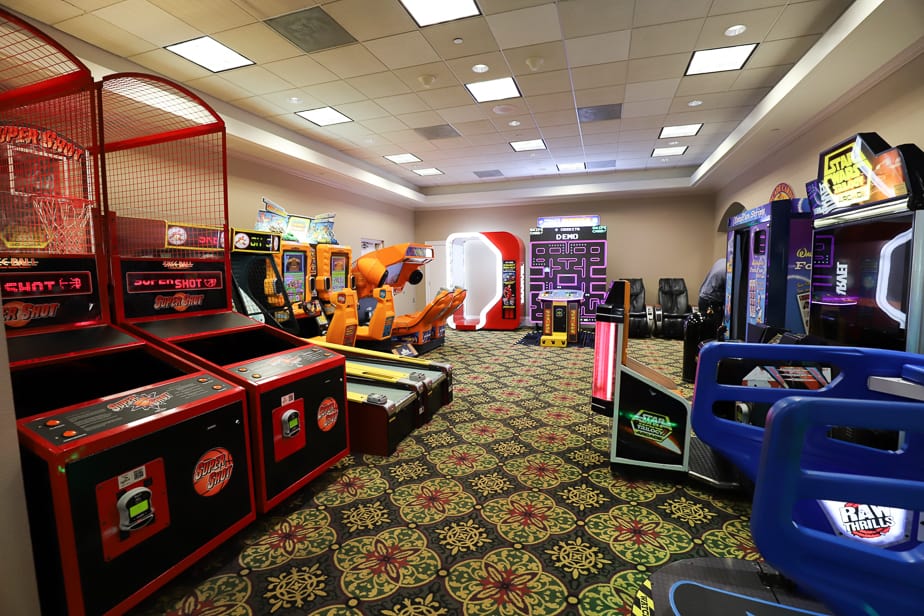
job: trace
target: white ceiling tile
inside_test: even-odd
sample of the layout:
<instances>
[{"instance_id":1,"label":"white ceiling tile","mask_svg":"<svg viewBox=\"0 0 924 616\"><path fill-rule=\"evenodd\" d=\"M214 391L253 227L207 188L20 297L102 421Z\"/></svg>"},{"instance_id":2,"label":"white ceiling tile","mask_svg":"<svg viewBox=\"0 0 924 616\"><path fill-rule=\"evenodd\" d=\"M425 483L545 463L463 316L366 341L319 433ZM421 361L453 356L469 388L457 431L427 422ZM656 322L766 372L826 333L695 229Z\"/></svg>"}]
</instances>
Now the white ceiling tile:
<instances>
[{"instance_id":1,"label":"white ceiling tile","mask_svg":"<svg viewBox=\"0 0 924 616\"><path fill-rule=\"evenodd\" d=\"M493 15L486 18L494 37L501 49L513 48L559 40L561 36L561 30L558 19L558 14L555 4L552 3Z\"/></svg>"},{"instance_id":2,"label":"white ceiling tile","mask_svg":"<svg viewBox=\"0 0 924 616\"><path fill-rule=\"evenodd\" d=\"M627 71L627 81L632 82L649 81L679 77L682 77L690 60L691 54L685 53L657 57L633 59L628 62Z\"/></svg>"},{"instance_id":3,"label":"white ceiling tile","mask_svg":"<svg viewBox=\"0 0 924 616\"><path fill-rule=\"evenodd\" d=\"M53 25L65 20L79 16L86 10L93 10L77 8L71 3L61 0L44 0L40 2L33 0L4 0L4 6L45 23Z\"/></svg>"},{"instance_id":4,"label":"white ceiling tile","mask_svg":"<svg viewBox=\"0 0 924 616\"><path fill-rule=\"evenodd\" d=\"M681 97L728 90L739 76L738 72L734 71L728 71L724 72L686 76L682 78L676 92L676 96Z\"/></svg>"},{"instance_id":5,"label":"white ceiling tile","mask_svg":"<svg viewBox=\"0 0 924 616\"><path fill-rule=\"evenodd\" d=\"M628 66L628 62L614 62L590 66L573 68L572 73L572 80L575 89L585 89L625 84Z\"/></svg>"},{"instance_id":6,"label":"white ceiling tile","mask_svg":"<svg viewBox=\"0 0 924 616\"><path fill-rule=\"evenodd\" d=\"M213 34L212 38L222 43L256 63L261 64L294 57L304 54L301 50L271 28L261 23L255 23Z\"/></svg>"},{"instance_id":7,"label":"white ceiling tile","mask_svg":"<svg viewBox=\"0 0 924 616\"><path fill-rule=\"evenodd\" d=\"M381 118L376 118L363 121L363 124L376 133L382 134L397 131L404 130L408 128L403 122L394 117L383 117Z\"/></svg>"},{"instance_id":8,"label":"white ceiling tile","mask_svg":"<svg viewBox=\"0 0 924 616\"><path fill-rule=\"evenodd\" d=\"M110 23L92 14L85 14L80 16L65 20L57 23L56 27L64 32L121 56L128 57L158 48L155 44L119 28L113 28Z\"/></svg>"},{"instance_id":9,"label":"white ceiling tile","mask_svg":"<svg viewBox=\"0 0 924 616\"><path fill-rule=\"evenodd\" d=\"M389 68L394 69L417 65L423 63L439 61L439 57L424 37L419 32L415 31L364 42L367 49Z\"/></svg>"},{"instance_id":10,"label":"white ceiling tile","mask_svg":"<svg viewBox=\"0 0 924 616\"><path fill-rule=\"evenodd\" d=\"M438 110L437 112L444 122L452 123L459 122L468 122L481 120L489 117L488 113L478 105L473 104L464 106L442 109ZM434 122L434 124L438 124L442 122Z\"/></svg>"},{"instance_id":11,"label":"white ceiling tile","mask_svg":"<svg viewBox=\"0 0 924 616\"><path fill-rule=\"evenodd\" d=\"M285 110L293 113L297 111L325 106L323 102L313 97L304 89L296 88L263 94L261 98L280 107Z\"/></svg>"},{"instance_id":12,"label":"white ceiling tile","mask_svg":"<svg viewBox=\"0 0 924 616\"><path fill-rule=\"evenodd\" d=\"M66 0L72 5L83 11L90 12L109 5L114 4L122 0ZM4 4L11 7L17 2L4 2ZM54 2L47 2L44 4L54 4Z\"/></svg>"},{"instance_id":13,"label":"white ceiling tile","mask_svg":"<svg viewBox=\"0 0 924 616\"><path fill-rule=\"evenodd\" d=\"M738 72L733 82L733 88L749 89L761 87L771 87L775 84L793 67L790 63L781 65L750 69L746 69Z\"/></svg>"},{"instance_id":14,"label":"white ceiling tile","mask_svg":"<svg viewBox=\"0 0 924 616\"><path fill-rule=\"evenodd\" d=\"M810 35L791 39L786 39L761 43L754 51L752 55L745 65L745 68L750 69L788 64L794 64L816 43L821 35Z\"/></svg>"},{"instance_id":15,"label":"white ceiling tile","mask_svg":"<svg viewBox=\"0 0 924 616\"><path fill-rule=\"evenodd\" d=\"M382 97L377 100L378 104L393 115L406 114L430 110L428 106L420 97L415 94L400 94L402 95Z\"/></svg>"},{"instance_id":16,"label":"white ceiling tile","mask_svg":"<svg viewBox=\"0 0 924 616\"><path fill-rule=\"evenodd\" d=\"M422 100L433 109L438 109L462 106L468 104L472 101L472 97L468 90L460 86L425 90L416 93Z\"/></svg>"},{"instance_id":17,"label":"white ceiling tile","mask_svg":"<svg viewBox=\"0 0 924 616\"><path fill-rule=\"evenodd\" d=\"M261 0L257 1L247 0L241 0L237 3L242 4L242 8L261 20L267 19L294 12L306 8L306 2L303 0Z\"/></svg>"},{"instance_id":18,"label":"white ceiling tile","mask_svg":"<svg viewBox=\"0 0 924 616\"><path fill-rule=\"evenodd\" d=\"M651 100L636 102L624 103L622 109L622 118L662 115L668 112L671 103L671 99L661 99L659 100Z\"/></svg>"},{"instance_id":19,"label":"white ceiling tile","mask_svg":"<svg viewBox=\"0 0 924 616\"><path fill-rule=\"evenodd\" d=\"M294 113L294 109L293 111L275 104L267 100L260 96L237 99L233 101L234 106L243 109L261 117L271 117L288 113Z\"/></svg>"},{"instance_id":20,"label":"white ceiling tile","mask_svg":"<svg viewBox=\"0 0 924 616\"><path fill-rule=\"evenodd\" d=\"M622 103L624 100L626 91L624 86L614 86L581 90L575 91L575 99L578 107L584 107Z\"/></svg>"},{"instance_id":21,"label":"white ceiling tile","mask_svg":"<svg viewBox=\"0 0 924 616\"><path fill-rule=\"evenodd\" d=\"M511 75L504 57L500 52L495 52L447 60L447 64L458 80L463 83L468 83L491 80ZM471 70L475 64L483 64L489 67L489 71L484 73L476 73Z\"/></svg>"},{"instance_id":22,"label":"white ceiling tile","mask_svg":"<svg viewBox=\"0 0 924 616\"><path fill-rule=\"evenodd\" d=\"M457 122L453 123L453 127L462 135L471 138L474 136L496 136L496 129L490 121L486 120L477 120L468 122Z\"/></svg>"},{"instance_id":23,"label":"white ceiling tile","mask_svg":"<svg viewBox=\"0 0 924 616\"><path fill-rule=\"evenodd\" d=\"M312 96L322 101L328 105L335 105L363 100L367 97L344 81L335 81L331 82L313 85L306 88Z\"/></svg>"},{"instance_id":24,"label":"white ceiling tile","mask_svg":"<svg viewBox=\"0 0 924 616\"><path fill-rule=\"evenodd\" d=\"M389 113L373 101L367 100L339 105L337 110L355 121L362 121L389 116Z\"/></svg>"},{"instance_id":25,"label":"white ceiling tile","mask_svg":"<svg viewBox=\"0 0 924 616\"><path fill-rule=\"evenodd\" d=\"M671 22L705 17L713 0L641 0L636 3L633 25L636 28Z\"/></svg>"},{"instance_id":26,"label":"white ceiling tile","mask_svg":"<svg viewBox=\"0 0 924 616\"><path fill-rule=\"evenodd\" d=\"M615 32L565 40L565 44L567 56L571 66L576 67L628 60L630 37L630 30L624 30Z\"/></svg>"},{"instance_id":27,"label":"white ceiling tile","mask_svg":"<svg viewBox=\"0 0 924 616\"><path fill-rule=\"evenodd\" d=\"M425 111L413 113L396 115L396 117L408 126L412 128L420 128L440 125L447 122L437 113L432 111Z\"/></svg>"},{"instance_id":28,"label":"white ceiling tile","mask_svg":"<svg viewBox=\"0 0 924 616\"><path fill-rule=\"evenodd\" d=\"M603 134L611 135L617 133L622 128L622 120L618 119L614 120L607 120L581 124L581 130L584 135Z\"/></svg>"},{"instance_id":29,"label":"white ceiling tile","mask_svg":"<svg viewBox=\"0 0 924 616\"><path fill-rule=\"evenodd\" d=\"M780 16L767 35L767 40L773 40L794 38L810 34L821 34L829 28L851 4L852 0L813 0L808 2L789 3L783 10ZM924 5L918 7L920 11L924 11Z\"/></svg>"},{"instance_id":30,"label":"white ceiling tile","mask_svg":"<svg viewBox=\"0 0 924 616\"><path fill-rule=\"evenodd\" d=\"M642 58L688 52L692 52L705 20L696 20L678 21L659 25L633 29L631 35L631 42L629 54L629 58Z\"/></svg>"},{"instance_id":31,"label":"white ceiling tile","mask_svg":"<svg viewBox=\"0 0 924 616\"><path fill-rule=\"evenodd\" d=\"M780 15L783 7L771 7L765 9L712 16L707 18L695 45L695 49L709 49L737 45L761 42L765 38L771 27ZM730 27L735 25L744 25L747 29L744 33L733 37L726 36L725 31Z\"/></svg>"},{"instance_id":32,"label":"white ceiling tile","mask_svg":"<svg viewBox=\"0 0 924 616\"><path fill-rule=\"evenodd\" d=\"M358 76L384 71L387 67L361 44L354 44L318 52L311 54L312 58L341 78L345 79Z\"/></svg>"},{"instance_id":33,"label":"white ceiling tile","mask_svg":"<svg viewBox=\"0 0 924 616\"><path fill-rule=\"evenodd\" d=\"M365 41L416 30L416 24L410 16L397 1L393 0L369 2L365 0L338 0L324 5L323 9L329 15L355 38L360 41Z\"/></svg>"},{"instance_id":34,"label":"white ceiling tile","mask_svg":"<svg viewBox=\"0 0 924 616\"><path fill-rule=\"evenodd\" d=\"M581 134L581 129L576 121L575 122L553 126L549 126L543 127L541 132L544 137L552 138L567 137L579 137Z\"/></svg>"},{"instance_id":35,"label":"white ceiling tile","mask_svg":"<svg viewBox=\"0 0 924 616\"><path fill-rule=\"evenodd\" d=\"M504 50L503 54L514 75L519 75L553 71L567 69L569 65L566 57L564 44L560 41ZM528 58L535 68L531 69Z\"/></svg>"},{"instance_id":36,"label":"white ceiling tile","mask_svg":"<svg viewBox=\"0 0 924 616\"><path fill-rule=\"evenodd\" d=\"M497 51L499 47L491 31L485 18L480 16L429 26L422 29L422 33L436 52L444 59L450 59ZM455 39L461 39L461 43L456 43Z\"/></svg>"},{"instance_id":37,"label":"white ceiling tile","mask_svg":"<svg viewBox=\"0 0 924 616\"><path fill-rule=\"evenodd\" d=\"M291 89L293 85L266 70L260 66L248 66L223 72L222 74L228 81L256 94L262 94L287 89Z\"/></svg>"},{"instance_id":38,"label":"white ceiling tile","mask_svg":"<svg viewBox=\"0 0 924 616\"><path fill-rule=\"evenodd\" d=\"M517 77L516 81L524 95L528 96L551 93L571 91L571 78L569 72L565 70L560 71L526 74Z\"/></svg>"},{"instance_id":39,"label":"white ceiling tile","mask_svg":"<svg viewBox=\"0 0 924 616\"><path fill-rule=\"evenodd\" d=\"M353 122L345 123L332 125L324 127L326 131L339 137L354 140L372 134L370 130L361 124Z\"/></svg>"},{"instance_id":40,"label":"white ceiling tile","mask_svg":"<svg viewBox=\"0 0 924 616\"><path fill-rule=\"evenodd\" d=\"M527 103L531 111L535 113L564 110L569 110L574 108L574 98L570 92L565 93L559 93L533 96L528 99Z\"/></svg>"},{"instance_id":41,"label":"white ceiling tile","mask_svg":"<svg viewBox=\"0 0 924 616\"><path fill-rule=\"evenodd\" d=\"M252 97L254 93L246 89L231 82L222 76L216 75L210 75L212 76L191 80L187 82L190 87L195 90L199 90L222 100L233 101L237 99Z\"/></svg>"},{"instance_id":42,"label":"white ceiling tile","mask_svg":"<svg viewBox=\"0 0 924 616\"><path fill-rule=\"evenodd\" d=\"M105 7L94 12L93 14L115 26L159 46L163 46L196 38L204 34L146 0L124 0L123 2Z\"/></svg>"},{"instance_id":43,"label":"white ceiling tile","mask_svg":"<svg viewBox=\"0 0 924 616\"><path fill-rule=\"evenodd\" d=\"M369 98L372 98L398 95L411 91L404 82L399 79L391 72L381 72L352 78L345 81Z\"/></svg>"},{"instance_id":44,"label":"white ceiling tile","mask_svg":"<svg viewBox=\"0 0 924 616\"><path fill-rule=\"evenodd\" d=\"M429 89L435 89L457 85L459 83L447 64L443 62L435 62L408 67L391 71L413 91L421 91ZM421 79L422 75L432 77L433 81L428 87Z\"/></svg>"},{"instance_id":45,"label":"white ceiling tile","mask_svg":"<svg viewBox=\"0 0 924 616\"><path fill-rule=\"evenodd\" d=\"M292 84L300 87L337 80L337 76L307 55L303 54L298 56L264 64L264 68Z\"/></svg>"},{"instance_id":46,"label":"white ceiling tile","mask_svg":"<svg viewBox=\"0 0 924 616\"><path fill-rule=\"evenodd\" d=\"M680 78L669 79L641 82L631 82L625 85L625 101L632 102L673 97L677 91L681 79Z\"/></svg>"},{"instance_id":47,"label":"white ceiling tile","mask_svg":"<svg viewBox=\"0 0 924 616\"><path fill-rule=\"evenodd\" d=\"M150 0L151 3L174 15L193 27L206 34L210 34L238 27L255 22L257 18L241 8L232 0L210 0L206 2L185 0Z\"/></svg>"},{"instance_id":48,"label":"white ceiling tile","mask_svg":"<svg viewBox=\"0 0 924 616\"><path fill-rule=\"evenodd\" d=\"M577 119L577 115L574 109L551 111L545 112L533 113L533 118L537 125L541 127L565 125L574 123Z\"/></svg>"},{"instance_id":49,"label":"white ceiling tile","mask_svg":"<svg viewBox=\"0 0 924 616\"><path fill-rule=\"evenodd\" d=\"M635 0L570 0L572 1L558 3L559 17L564 38L575 38L617 30L626 30L632 27L632 20Z\"/></svg>"}]
</instances>

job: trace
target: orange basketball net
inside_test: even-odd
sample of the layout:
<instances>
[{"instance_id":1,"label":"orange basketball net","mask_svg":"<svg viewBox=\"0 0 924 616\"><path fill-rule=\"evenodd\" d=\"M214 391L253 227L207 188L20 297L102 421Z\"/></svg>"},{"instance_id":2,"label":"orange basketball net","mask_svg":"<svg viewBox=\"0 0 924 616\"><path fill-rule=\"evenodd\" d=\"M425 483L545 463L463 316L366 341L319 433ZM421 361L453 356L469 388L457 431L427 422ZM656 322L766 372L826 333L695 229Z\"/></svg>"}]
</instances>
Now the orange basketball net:
<instances>
[{"instance_id":1,"label":"orange basketball net","mask_svg":"<svg viewBox=\"0 0 924 616\"><path fill-rule=\"evenodd\" d=\"M84 254L92 252L92 234L89 222L94 202L84 199L55 196L32 196L32 202L49 242L45 248L48 253L65 254Z\"/></svg>"}]
</instances>

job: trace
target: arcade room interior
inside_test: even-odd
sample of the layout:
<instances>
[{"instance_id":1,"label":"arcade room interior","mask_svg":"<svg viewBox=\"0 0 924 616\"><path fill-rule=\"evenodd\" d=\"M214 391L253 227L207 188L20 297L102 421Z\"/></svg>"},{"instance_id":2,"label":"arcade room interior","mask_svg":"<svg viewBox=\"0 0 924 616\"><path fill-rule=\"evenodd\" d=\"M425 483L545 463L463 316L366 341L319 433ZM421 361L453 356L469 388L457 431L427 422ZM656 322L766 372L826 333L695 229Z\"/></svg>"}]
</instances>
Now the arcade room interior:
<instances>
[{"instance_id":1,"label":"arcade room interior","mask_svg":"<svg viewBox=\"0 0 924 616\"><path fill-rule=\"evenodd\" d=\"M14 615L240 615L382 616L815 614L896 616L924 613L924 61L924 1L912 0L0 0L0 290L5 324L0 375L0 613Z\"/></svg>"}]
</instances>

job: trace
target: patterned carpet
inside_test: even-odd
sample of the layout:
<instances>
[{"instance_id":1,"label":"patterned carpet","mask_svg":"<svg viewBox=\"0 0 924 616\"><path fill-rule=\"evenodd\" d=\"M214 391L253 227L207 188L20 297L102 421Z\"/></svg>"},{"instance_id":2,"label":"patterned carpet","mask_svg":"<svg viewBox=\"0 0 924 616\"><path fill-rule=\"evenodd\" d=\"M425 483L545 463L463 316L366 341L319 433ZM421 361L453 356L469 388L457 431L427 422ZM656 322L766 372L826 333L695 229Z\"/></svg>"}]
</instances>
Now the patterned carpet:
<instances>
[{"instance_id":1,"label":"patterned carpet","mask_svg":"<svg viewBox=\"0 0 924 616\"><path fill-rule=\"evenodd\" d=\"M593 348L547 348L516 344L526 332L460 332L448 331L445 345L426 356L455 366L455 401L437 412L433 421L404 440L393 457L350 456L142 604L132 614L357 616L608 615L630 615L636 590L652 571L674 560L706 555L759 559L749 533L750 504L743 496L712 491L700 485L662 480L648 481L609 470L611 419L589 411ZM630 340L629 354L680 382L682 344L679 340Z\"/></svg>"}]
</instances>

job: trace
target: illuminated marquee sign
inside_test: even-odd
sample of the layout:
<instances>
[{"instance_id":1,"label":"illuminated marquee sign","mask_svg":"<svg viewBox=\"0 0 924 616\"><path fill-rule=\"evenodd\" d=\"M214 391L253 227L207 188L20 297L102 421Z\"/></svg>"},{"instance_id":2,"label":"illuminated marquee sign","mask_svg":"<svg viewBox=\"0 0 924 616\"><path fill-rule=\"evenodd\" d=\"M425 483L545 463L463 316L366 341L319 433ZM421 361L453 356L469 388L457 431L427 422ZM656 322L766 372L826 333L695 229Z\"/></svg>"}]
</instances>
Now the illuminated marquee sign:
<instances>
[{"instance_id":1,"label":"illuminated marquee sign","mask_svg":"<svg viewBox=\"0 0 924 616\"><path fill-rule=\"evenodd\" d=\"M217 227L177 224L168 222L165 239L165 248L212 251L224 249L224 237L223 228Z\"/></svg>"},{"instance_id":2,"label":"illuminated marquee sign","mask_svg":"<svg viewBox=\"0 0 924 616\"><path fill-rule=\"evenodd\" d=\"M25 126L5 125L0 127L0 144L7 144L39 147L54 154L77 160L81 159L87 151L52 130Z\"/></svg>"},{"instance_id":3,"label":"illuminated marquee sign","mask_svg":"<svg viewBox=\"0 0 924 616\"><path fill-rule=\"evenodd\" d=\"M232 252L261 253L278 253L281 249L281 235L277 234L250 230L244 230L234 229L232 232Z\"/></svg>"},{"instance_id":4,"label":"illuminated marquee sign","mask_svg":"<svg viewBox=\"0 0 924 616\"><path fill-rule=\"evenodd\" d=\"M223 288L223 277L221 272L215 271L171 271L167 272L126 272L126 292L131 293L141 293L198 290L215 290Z\"/></svg>"},{"instance_id":5,"label":"illuminated marquee sign","mask_svg":"<svg viewBox=\"0 0 924 616\"><path fill-rule=\"evenodd\" d=\"M47 297L70 295L91 294L93 290L91 274L87 271L59 272L40 272L21 272L0 274L0 285L4 299Z\"/></svg>"}]
</instances>

